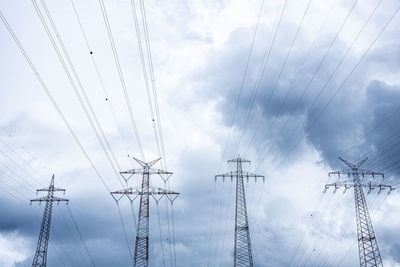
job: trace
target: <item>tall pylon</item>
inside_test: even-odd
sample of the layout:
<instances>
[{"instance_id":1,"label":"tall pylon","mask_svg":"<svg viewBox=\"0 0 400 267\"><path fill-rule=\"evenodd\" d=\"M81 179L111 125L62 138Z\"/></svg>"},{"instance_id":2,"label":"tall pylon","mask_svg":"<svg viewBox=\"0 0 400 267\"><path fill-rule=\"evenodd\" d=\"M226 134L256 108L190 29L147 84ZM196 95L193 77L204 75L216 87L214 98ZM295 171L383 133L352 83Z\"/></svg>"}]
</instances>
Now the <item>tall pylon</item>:
<instances>
[{"instance_id":1,"label":"tall pylon","mask_svg":"<svg viewBox=\"0 0 400 267\"><path fill-rule=\"evenodd\" d=\"M360 267L379 266L383 266L383 265L375 234L373 228L367 205L363 188L368 188L368 193L375 189L379 189L378 193L385 189L389 189L388 194L393 190L392 186L375 182L370 180L366 180L367 177L380 177L384 178L384 174L382 173L361 169L360 168L368 158L365 159L356 164L353 164L339 157L340 160L349 167L349 169L329 172L329 177L332 175L336 175L340 178L341 174L346 176L346 180L325 185L325 192L330 187L335 187L334 193L339 187L344 187L345 191L349 188L354 187L354 194L358 242L359 257Z\"/></svg>"},{"instance_id":2,"label":"tall pylon","mask_svg":"<svg viewBox=\"0 0 400 267\"><path fill-rule=\"evenodd\" d=\"M38 189L37 192L46 191L48 192L47 196L31 200L30 202L39 202L40 205L42 202L46 202L42 220L40 232L39 236L36 250L32 265L32 267L46 267L47 263L47 253L49 237L51 225L52 213L53 202L64 202L68 203L68 199L61 198L54 196L54 192L60 191L65 193L65 189L55 188L54 185L54 174L53 174L49 188Z\"/></svg>"},{"instance_id":3,"label":"tall pylon","mask_svg":"<svg viewBox=\"0 0 400 267\"><path fill-rule=\"evenodd\" d=\"M150 174L159 174L165 183L173 173L168 171L152 168L150 168L162 158L159 158L147 163L133 157L133 158L143 169L133 169L126 171L120 172L127 185L130 178L135 174L142 174L142 183L140 187L128 187L122 190L111 192L111 194L117 203L125 194L132 203L140 194L140 203L138 215L138 220L135 245L134 258L134 267L147 267L149 263L149 197L152 196L157 203L158 203L163 196L166 196L171 203L178 197L179 193L164 189L150 187Z\"/></svg>"},{"instance_id":4,"label":"tall pylon","mask_svg":"<svg viewBox=\"0 0 400 267\"><path fill-rule=\"evenodd\" d=\"M242 163L250 163L250 161L239 157L235 159L228 160L228 164L231 163L236 163L236 171L232 171L224 174L215 175L215 181L218 178L222 178L224 182L225 178L231 178L231 182L235 177L236 183L236 197L235 218L234 263L234 267L244 267L253 266L253 262L251 245L247 212L245 192L244 187L244 183L243 179L246 178L247 182L252 177L256 182L258 178L262 178L265 183L265 177L261 175L255 174L242 170Z\"/></svg>"}]
</instances>

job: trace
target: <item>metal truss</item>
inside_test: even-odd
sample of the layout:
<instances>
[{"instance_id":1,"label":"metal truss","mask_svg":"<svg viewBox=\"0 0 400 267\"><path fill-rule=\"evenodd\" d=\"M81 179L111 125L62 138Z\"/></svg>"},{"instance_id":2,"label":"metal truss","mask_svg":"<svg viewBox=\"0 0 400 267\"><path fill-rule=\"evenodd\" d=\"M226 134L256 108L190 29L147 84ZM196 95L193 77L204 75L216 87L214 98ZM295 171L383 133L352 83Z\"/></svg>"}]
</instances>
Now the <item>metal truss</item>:
<instances>
[{"instance_id":1,"label":"metal truss","mask_svg":"<svg viewBox=\"0 0 400 267\"><path fill-rule=\"evenodd\" d=\"M178 197L179 193L164 189L150 187L150 174L159 174L164 181L167 181L172 174L172 172L151 168L154 164L158 162L161 158L155 160L147 163L135 158L133 159L141 165L142 169L133 169L126 171L120 173L127 183L134 174L138 174L142 175L142 183L140 187L130 187L122 190L111 192L111 194L117 203L123 196L127 196L132 203L139 195L140 197L140 203L138 215L138 222L136 234L134 257L134 267L147 267L149 263L149 197L152 196L157 203L164 195L169 199L171 203Z\"/></svg>"},{"instance_id":2,"label":"metal truss","mask_svg":"<svg viewBox=\"0 0 400 267\"><path fill-rule=\"evenodd\" d=\"M55 197L54 192L60 191L65 193L65 189L54 188L54 176L53 174L49 188L39 189L36 192L40 192L44 191L48 192L47 196L31 200L31 202L39 202L39 204L46 202L42 220L40 232L39 236L36 250L32 265L32 267L45 267L47 264L47 253L49 238L51 223L53 202L57 202L57 204L60 202L68 202L68 200L63 198Z\"/></svg>"},{"instance_id":3,"label":"metal truss","mask_svg":"<svg viewBox=\"0 0 400 267\"><path fill-rule=\"evenodd\" d=\"M373 228L367 205L363 188L367 188L369 193L375 189L379 189L378 193L385 189L389 189L388 193L395 189L391 186L373 181L365 180L368 177L376 178L379 177L384 178L384 174L382 173L361 169L360 168L368 158L365 159L356 164L353 164L339 157L340 160L350 168L345 170L330 172L328 176L337 175L339 178L344 175L346 180L325 185L325 191L330 187L334 187L334 193L339 187L344 187L345 191L350 187L354 187L354 195L356 216L358 243L359 257L360 267L379 266L383 266L383 265L376 238Z\"/></svg>"},{"instance_id":4,"label":"metal truss","mask_svg":"<svg viewBox=\"0 0 400 267\"><path fill-rule=\"evenodd\" d=\"M233 159L228 161L228 163L236 163L236 171L223 174L216 175L215 180L218 178L226 179L224 178L236 179L236 194L235 221L235 229L234 252L234 267L244 267L253 266L253 262L251 244L249 230L248 217L247 212L245 192L244 187L244 182L243 180L245 177L248 182L249 178L254 178L255 182L258 178L262 178L265 182L265 177L261 175L253 174L242 170L242 163L250 163L250 161L237 157L239 158Z\"/></svg>"}]
</instances>

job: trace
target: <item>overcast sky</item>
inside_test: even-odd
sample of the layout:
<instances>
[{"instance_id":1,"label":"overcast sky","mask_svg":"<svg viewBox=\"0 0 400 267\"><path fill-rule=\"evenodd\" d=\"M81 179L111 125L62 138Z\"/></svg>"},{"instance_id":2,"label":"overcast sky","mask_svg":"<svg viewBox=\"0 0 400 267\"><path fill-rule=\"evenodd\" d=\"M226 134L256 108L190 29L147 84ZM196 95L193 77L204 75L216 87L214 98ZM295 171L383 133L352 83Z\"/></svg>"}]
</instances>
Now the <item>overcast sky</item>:
<instances>
[{"instance_id":1,"label":"overcast sky","mask_svg":"<svg viewBox=\"0 0 400 267\"><path fill-rule=\"evenodd\" d=\"M135 218L139 203L137 199L131 205L126 197L117 204L108 192L123 189L117 172L139 167L131 156L143 159L131 119L133 114L146 161L160 157L153 126L162 128L166 164L157 164L156 168L166 168L174 173L166 186L180 194L172 206L164 199L150 202L150 266L229 266L233 265L235 184L228 180L214 180L214 175L235 169L227 161L240 155L252 162L243 169L266 176L265 182L252 180L245 184L254 266L356 266L358 262L357 234L352 190L323 193L324 184L337 181L333 177L328 180L328 172L346 167L337 160L339 156L356 163L369 156L364 168L385 173L385 178L375 180L396 187L400 185L400 17L398 0L357 0L191 1L144 1L160 117L151 116L131 2L103 0L121 69L117 69L101 7L101 0L14 1L0 0L0 10L31 62L31 67L3 22L0 26L0 237L0 266L31 266L35 250L44 206L28 202L37 197L34 190L49 186L51 175L55 174L56 187L65 188L68 204L54 205L47 266L131 266L135 239ZM376 190L366 195L384 266L400 266L400 196L398 190L377 194ZM135 0L140 36L145 44L139 0ZM160 176L151 176L151 186L165 187ZM55 42L54 48L38 15L43 17ZM141 176L133 176L128 186L140 186ZM92 123L79 101L76 92L81 96ZM150 92L152 97L150 70L147 70ZM130 114L126 97L133 108ZM82 94L83 88L91 107ZM56 27L56 35L48 14Z\"/></svg>"}]
</instances>

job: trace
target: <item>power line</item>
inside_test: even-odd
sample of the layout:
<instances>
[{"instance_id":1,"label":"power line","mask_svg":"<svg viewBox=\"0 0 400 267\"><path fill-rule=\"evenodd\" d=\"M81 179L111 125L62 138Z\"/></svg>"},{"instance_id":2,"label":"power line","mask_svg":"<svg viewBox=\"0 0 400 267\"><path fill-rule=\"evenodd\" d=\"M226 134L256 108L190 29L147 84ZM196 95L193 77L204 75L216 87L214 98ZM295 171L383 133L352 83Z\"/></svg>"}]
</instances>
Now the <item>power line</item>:
<instances>
[{"instance_id":1,"label":"power line","mask_svg":"<svg viewBox=\"0 0 400 267\"><path fill-rule=\"evenodd\" d=\"M65 72L77 98L96 136L118 180L123 184L117 170L116 169L114 163L120 168L114 154L95 113L88 97L74 66L67 50L55 24L47 7L44 0L41 0L42 5L53 29L55 33L56 37L60 44L63 52L72 71L73 76L74 76L81 91L84 97L84 100L79 92L77 87L66 64L58 47L40 10L38 4L37 6L36 0L32 0L36 12L39 17L42 24L45 29L48 36L60 62ZM103 138L101 138L94 123L95 122L98 127ZM111 160L108 150L109 150L114 161ZM85 100L89 108L89 112L86 106L84 101ZM90 114L94 117L94 122L93 122L92 118ZM106 146L108 149L107 151Z\"/></svg>"},{"instance_id":2,"label":"power line","mask_svg":"<svg viewBox=\"0 0 400 267\"><path fill-rule=\"evenodd\" d=\"M66 206L68 207L68 211L74 226L78 234L82 244L89 258L92 265L95 266L96 266L94 262L93 258L88 248L80 230L79 229L79 228L71 209L70 206Z\"/></svg>"},{"instance_id":3,"label":"power line","mask_svg":"<svg viewBox=\"0 0 400 267\"><path fill-rule=\"evenodd\" d=\"M220 166L218 172L220 171L221 165L224 160L223 159L225 155L229 142L231 135L232 130L236 116L238 109L243 88L248 69L251 57L253 50L255 39L257 33L262 12L264 3L264 0L262 0L261 5L259 9L257 21L256 26L254 31L250 48L247 58L243 75L239 89L238 97L237 98L235 107L230 126L228 136L225 143L222 155L222 158Z\"/></svg>"},{"instance_id":4,"label":"power line","mask_svg":"<svg viewBox=\"0 0 400 267\"><path fill-rule=\"evenodd\" d=\"M312 0L308 0L308 2L304 11L302 17L294 35L290 46L289 50L288 50L281 68L278 75L277 79L276 79L270 94L268 98L267 103L264 107L263 112L257 124L257 128L255 129L258 129L260 123L270 105L270 103L276 90L278 83L285 68L288 59L291 54L294 44L297 39L298 34L303 24L304 20L309 9ZM245 122L242 127L242 129L245 129L240 136L239 141L238 140L236 151L239 150L240 146L241 140L245 132L247 123L249 118L250 112L248 112L247 115ZM257 132L257 130L255 130L251 139L250 143L248 147L250 147L252 143Z\"/></svg>"},{"instance_id":5,"label":"power line","mask_svg":"<svg viewBox=\"0 0 400 267\"><path fill-rule=\"evenodd\" d=\"M101 8L103 18L106 28L108 37L113 54L114 59L119 76L125 99L128 109L130 117L133 130L135 135L139 150L141 154L142 159L145 160L145 157L139 135L134 116L131 103L124 78L117 51L114 39L109 21L105 5L103 0L98 0Z\"/></svg>"},{"instance_id":6,"label":"power line","mask_svg":"<svg viewBox=\"0 0 400 267\"><path fill-rule=\"evenodd\" d=\"M370 51L373 46L393 19L398 12L400 8L399 6L394 12L385 24L378 34L374 40L370 45L364 52L360 58L350 72L338 87L334 94L332 96L327 103L323 106L322 110L318 113L315 119L311 123L308 129L305 130L305 134L303 134L302 138L286 153L284 157L279 163L275 169L273 170L271 174L275 172L280 166L283 162L305 137L307 132L311 130L322 114L331 103L338 94L348 80L361 63L366 56Z\"/></svg>"},{"instance_id":7,"label":"power line","mask_svg":"<svg viewBox=\"0 0 400 267\"><path fill-rule=\"evenodd\" d=\"M30 58L21 44L17 37L8 23L1 10L0 11L0 18L18 47L28 64L34 73L39 82L59 115L68 129L70 133L79 147L82 152L96 174L106 188L108 192L110 191L102 176L96 167L80 141L70 125L66 119L60 108L46 85L36 69Z\"/></svg>"},{"instance_id":8,"label":"power line","mask_svg":"<svg viewBox=\"0 0 400 267\"><path fill-rule=\"evenodd\" d=\"M248 109L246 118L245 122L246 124L250 113L252 112L259 90L261 86L261 83L263 79L265 71L268 65L272 50L274 46L276 39L282 20L284 14L286 9L288 0L285 0L283 8L281 13L280 14L277 26L275 30L271 44L268 49L268 45L264 51L263 62L266 57L265 61L264 66L260 66L259 75L256 80L255 83L255 90L250 102L251 102L250 109ZM260 119L255 130L254 129L254 133L257 132L261 122L262 117L260 117ZM239 143L241 138L240 136ZM246 129L245 127L244 132ZM269 105L269 100L268 103Z\"/></svg>"},{"instance_id":9,"label":"power line","mask_svg":"<svg viewBox=\"0 0 400 267\"><path fill-rule=\"evenodd\" d=\"M112 100L110 97L105 85L96 60L92 49L89 43L86 33L84 29L75 5L73 1L74 0L70 0L72 6L74 11L74 13L78 23L87 48L90 55L91 61L96 72L96 75L100 83L102 91L103 91L105 99L108 105L110 111L112 115L113 119L121 140L123 144L125 147L128 157L129 157L130 152L129 144L124 136L122 129L119 126L118 121L115 110L112 104Z\"/></svg>"},{"instance_id":10,"label":"power line","mask_svg":"<svg viewBox=\"0 0 400 267\"><path fill-rule=\"evenodd\" d=\"M321 68L326 59L334 44L338 38L344 26L348 20L354 9L358 1L359 0L355 0L351 8L347 13L345 18L341 24L339 28L331 42L328 48L325 52L321 60L314 71L311 78L307 84L304 88L302 93L291 112L290 117L289 115L288 120L292 117L295 111L300 103L303 99L310 86L314 80L317 74ZM286 140L285 143L287 143L293 135L297 129L298 125L292 132ZM263 160L261 161L256 169L259 169L263 163L267 155L264 155ZM302 122L302 121L298 124L299 126Z\"/></svg>"},{"instance_id":11,"label":"power line","mask_svg":"<svg viewBox=\"0 0 400 267\"><path fill-rule=\"evenodd\" d=\"M93 266L95 266L93 262L92 256L91 256L89 251L85 244L84 240L77 225L75 220L72 216L72 213L69 206L67 206L70 212L70 215L73 220L75 228L78 233L81 240L84 246L86 251L92 262ZM20 170L21 170L30 177L33 177L32 173L21 166L16 162L14 162L15 166L16 164ZM73 236L64 215L62 214L62 210L60 209L61 214L64 222L67 228L70 233L72 238L74 237ZM27 162L23 161L24 162L26 166L30 167L31 170L39 174L39 172L31 165ZM11 187L7 184L6 185L8 186L17 193L21 195L23 198L27 198L26 194L23 194ZM79 252L83 260L84 260L84 258L79 248L74 239L75 245ZM26 183L21 176L14 172L11 172L15 175L14 176L18 177ZM17 181L11 176L5 173L4 173L6 176L15 181ZM16 199L18 200L25 204L25 203L26 202L19 198ZM26 188L26 186L25 185L18 182L22 187ZM19 156L15 150L11 150L18 156ZM4 143L9 149L13 149L10 147L5 143ZM15 195L5 192L11 195L15 198ZM22 156L21 159L23 159ZM33 187L32 184L31 187Z\"/></svg>"},{"instance_id":12,"label":"power line","mask_svg":"<svg viewBox=\"0 0 400 267\"><path fill-rule=\"evenodd\" d=\"M333 9L334 4L338 0L333 0L331 3L327 13L325 14L324 19L320 26L314 39L306 54L301 61L302 62L298 65L296 74L294 78L291 82L281 104L277 113L278 114L280 113L285 105L290 92L291 92L296 82L303 70L305 64L311 53L312 52L318 38L317 38L322 30ZM271 143L269 147L266 151L268 155L274 143L275 143L278 137L282 134L288 123L290 119L293 114L291 114L281 128L279 132ZM245 153L246 156L248 154L254 139L254 137L252 137L252 138ZM293 113L295 108L290 112Z\"/></svg>"}]
</instances>

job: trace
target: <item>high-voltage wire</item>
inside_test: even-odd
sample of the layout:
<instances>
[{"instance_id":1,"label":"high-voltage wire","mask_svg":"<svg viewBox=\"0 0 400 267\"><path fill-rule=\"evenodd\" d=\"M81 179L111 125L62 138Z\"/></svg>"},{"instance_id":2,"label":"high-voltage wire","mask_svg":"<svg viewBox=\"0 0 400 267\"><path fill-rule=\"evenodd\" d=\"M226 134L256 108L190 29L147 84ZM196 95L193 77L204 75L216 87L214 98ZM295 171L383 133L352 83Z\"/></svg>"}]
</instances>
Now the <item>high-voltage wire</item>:
<instances>
[{"instance_id":1,"label":"high-voltage wire","mask_svg":"<svg viewBox=\"0 0 400 267\"><path fill-rule=\"evenodd\" d=\"M15 155L20 158L20 160L24 163L32 170L37 174L45 181L46 179L39 171L34 168L33 167L32 165L19 154L15 151L16 150L0 138L0 142L4 144L9 150L10 151ZM36 159L36 157L32 155L29 151L26 150L24 146L21 146L21 149L23 149L29 153L30 153L33 159ZM6 133L7 133L3 128L2 130ZM8 135L11 137L11 134ZM39 184L41 184L40 181Z\"/></svg>"},{"instance_id":2,"label":"high-voltage wire","mask_svg":"<svg viewBox=\"0 0 400 267\"><path fill-rule=\"evenodd\" d=\"M70 213L70 215L73 220L75 228L79 235L81 241L87 253L91 260L93 266L95 266L91 255L88 249L85 244L82 234L81 234L78 226L75 219L74 219L71 211L69 206L67 206ZM13 187L9 187L13 190L18 194L22 196L22 198L17 197L3 188L0 189L20 202L25 206L27 203L26 204L26 199L30 200L29 199L26 194L22 194L19 190L17 190ZM27 170L22 166L21 166L16 162L13 163L20 169L24 171L29 177L33 175L32 173ZM24 159L23 163L27 166L33 171L39 174L38 170L37 170L31 165L26 161ZM60 241L55 234L55 230L51 228L51 230L57 241L60 248L61 248L61 243ZM26 182L17 173L13 172L12 172L14 176L19 177L25 184ZM62 218L64 222L67 226L69 229L68 223L63 215ZM7 177L15 181L16 181L14 178L6 173L4 173ZM56 252L64 266L65 266L65 264L62 260L58 252L56 250ZM21 187L26 187L26 185L20 183ZM72 260L71 256L66 257L71 260L72 262ZM78 250L80 251L79 247L75 244L76 245ZM17 152L13 152L18 156ZM37 217L37 214L34 212L35 216ZM4 129L2 130L6 132ZM7 186L9 185L5 183ZM37 218L39 220L39 223L41 221ZM23 159L22 156L21 159Z\"/></svg>"},{"instance_id":3,"label":"high-voltage wire","mask_svg":"<svg viewBox=\"0 0 400 267\"><path fill-rule=\"evenodd\" d=\"M339 237L335 245L332 249L328 249L331 253L327 256L329 257L322 258L321 265L323 266L328 263L332 260L339 257L336 257L341 254L342 247L341 249L340 245L345 245L341 243L341 242L344 237L345 231L349 229L350 225L355 218L354 214L353 216L349 216L348 220L347 221L339 234ZM373 205L376 201L377 198L379 194L377 192L373 197L372 195L372 200L368 201L369 203L370 210L374 210L374 206ZM328 245L331 238L332 240L333 236L334 235L329 235L328 239L329 240L324 243ZM319 255L318 253L317 258L320 258ZM373 216L370 217L373 218ZM386 196L387 198L387 193Z\"/></svg>"},{"instance_id":4,"label":"high-voltage wire","mask_svg":"<svg viewBox=\"0 0 400 267\"><path fill-rule=\"evenodd\" d=\"M0 160L0 164L7 169L10 173L14 175L14 176L19 178L20 179L18 180L14 179L13 180L18 183L19 186L24 188L29 192L34 192L35 187L26 181L18 174L12 169L2 162ZM25 184L20 182L19 180L21 180L31 187L33 189L28 188ZM7 173L3 171L4 174L10 177Z\"/></svg>"},{"instance_id":5,"label":"high-voltage wire","mask_svg":"<svg viewBox=\"0 0 400 267\"><path fill-rule=\"evenodd\" d=\"M19 169L25 174L23 175L27 175L28 176L38 184L41 186L43 185L34 177L34 176L27 172L22 168L19 165L19 164L6 153L0 150L0 153L6 158L10 161L14 163L18 168ZM29 185L31 185L30 183Z\"/></svg>"},{"instance_id":6,"label":"high-voltage wire","mask_svg":"<svg viewBox=\"0 0 400 267\"><path fill-rule=\"evenodd\" d=\"M278 83L285 68L288 59L291 54L294 44L297 39L298 34L303 24L305 18L310 6L312 0L308 0L308 2L304 11L302 17L291 42L291 44L289 50L288 50L281 68L269 95L268 98L266 105L264 106L262 115L260 117L259 121L258 121L256 130L254 130L249 146L251 146L252 142L253 141L256 134L261 121L269 107L272 99L276 90ZM251 110L247 113L247 115L244 124L242 125L242 129L244 129L241 134L238 142L236 148L236 153L237 153L240 147L241 140L245 133L247 128L247 123L250 116ZM268 133L268 131L265 132Z\"/></svg>"},{"instance_id":7,"label":"high-voltage wire","mask_svg":"<svg viewBox=\"0 0 400 267\"><path fill-rule=\"evenodd\" d=\"M84 29L75 5L73 0L70 0L76 18L78 23L88 51L90 55L91 61L96 73L96 75L98 79L106 101L113 118L116 127L123 145L124 145L126 152L129 158L130 150L130 149L123 132L118 123L118 121L116 113L114 108L112 104L112 98L111 98L105 85L96 60L94 54L93 50L90 45L85 31Z\"/></svg>"},{"instance_id":8,"label":"high-voltage wire","mask_svg":"<svg viewBox=\"0 0 400 267\"><path fill-rule=\"evenodd\" d=\"M292 80L285 95L277 113L278 114L281 112L286 103L286 101L296 82L302 72L303 68L311 53L312 52L318 38L317 38L320 34L324 26L332 11L334 4L337 0L333 0L331 3L327 13L325 14L324 19L320 26L314 39L306 54L301 61L301 63L296 67L297 71L295 76ZM289 116L288 117L283 125L280 129L279 133L275 137L267 150L266 149L268 155L272 148L279 136L281 136L288 123L290 119L293 114ZM252 145L254 140L255 134L253 134L246 151L244 155L248 155L250 149ZM291 113L295 112L294 111L293 108Z\"/></svg>"},{"instance_id":9,"label":"high-voltage wire","mask_svg":"<svg viewBox=\"0 0 400 267\"><path fill-rule=\"evenodd\" d=\"M46 85L36 69L36 68L20 42L17 37L8 23L1 10L0 11L0 18L18 47L28 64L34 73L40 84L49 98L54 107L64 123L73 137L75 141L95 172L96 174L108 191L110 191L103 177L94 164L89 155L85 149L72 128L66 119L60 108Z\"/></svg>"},{"instance_id":10,"label":"high-voltage wire","mask_svg":"<svg viewBox=\"0 0 400 267\"><path fill-rule=\"evenodd\" d=\"M393 13L373 41L369 46L364 52L352 69L338 87L327 103L324 105L320 112L318 112L315 119L311 122L309 127L298 141L290 150L286 152L284 156L280 161L276 168L272 170L271 174L273 174L281 165L284 161L300 143L306 136L306 135L314 126L324 112L327 108L332 102L347 82L351 76L354 72L359 66L365 58L379 38L383 33L393 19L397 14L400 9L399 6ZM271 163L277 158L276 156L275 158Z\"/></svg>"},{"instance_id":11,"label":"high-voltage wire","mask_svg":"<svg viewBox=\"0 0 400 267\"><path fill-rule=\"evenodd\" d=\"M81 232L79 229L78 225L70 207L71 206L66 206L68 207L68 211L74 226L78 234L82 244L89 258L91 263L94 267L96 266L94 262L94 260L88 248Z\"/></svg>"},{"instance_id":12,"label":"high-voltage wire","mask_svg":"<svg viewBox=\"0 0 400 267\"><path fill-rule=\"evenodd\" d=\"M225 156L226 150L228 146L232 131L232 130L240 102L240 97L241 99L244 84L248 69L251 57L253 50L255 39L255 38L257 34L260 20L264 4L264 0L262 0L261 5L259 9L257 21L255 29L253 35L252 40L246 62L244 71L243 76L241 80L241 84L239 88L239 91L236 102L235 107L230 125L229 130L228 136L225 143L222 155L222 158L226 157ZM220 171L221 165L220 166L218 172Z\"/></svg>"},{"instance_id":13,"label":"high-voltage wire","mask_svg":"<svg viewBox=\"0 0 400 267\"><path fill-rule=\"evenodd\" d=\"M319 35L327 20L332 11L334 4L337 0L333 0L331 3L327 13L324 17L325 18L319 27L319 29L308 51L297 68L298 70L296 74L294 79L293 79L285 96L282 105L280 105L280 110L282 109L285 103L289 93L294 86L295 83L300 75L306 61L311 53ZM252 232L254 231L255 227L258 217L259 210L261 205L260 203L263 203L265 194L264 195L260 196L261 200L262 201L257 201L258 204L256 209L255 218L253 223ZM283 127L281 127L280 132L275 138L274 142L282 133L289 121L290 117L291 116L289 116L285 123ZM249 144L245 154L247 155L252 144L254 137L254 133ZM273 142L272 142L268 150L267 154L269 153L272 147ZM256 171L259 169L260 166L254 169ZM294 110L292 110L293 114ZM280 112L279 110L278 113ZM264 188L264 183L263 186Z\"/></svg>"},{"instance_id":14,"label":"high-voltage wire","mask_svg":"<svg viewBox=\"0 0 400 267\"><path fill-rule=\"evenodd\" d=\"M72 73L76 80L78 85L77 87L66 64L51 32L36 2L36 0L32 0L32 2L44 28L45 28L47 34L62 66L74 91L75 94L78 99L81 106L104 152L118 180L123 184L114 165L115 163L120 170L118 161L117 161L109 143L100 124L78 75L67 50L55 24L47 7L44 0L41 0L42 5L53 29L55 33L55 35L61 46L62 52L63 52L72 71ZM111 155L114 160L114 164L110 157L108 150L109 150ZM78 86L81 91L84 97L83 100L78 88ZM88 110L84 102L85 100L90 110ZM96 127L98 127L102 136L101 137ZM95 119L93 120L91 116Z\"/></svg>"},{"instance_id":15,"label":"high-voltage wire","mask_svg":"<svg viewBox=\"0 0 400 267\"><path fill-rule=\"evenodd\" d=\"M116 48L115 43L110 24L105 6L103 0L98 0L101 8L103 18L106 28L108 37L113 54L114 60L118 73L121 85L130 116L132 126L135 135L139 150L141 154L142 159L145 160L145 157L143 149L136 124L131 103L124 78L121 66L119 59L118 52Z\"/></svg>"},{"instance_id":16,"label":"high-voltage wire","mask_svg":"<svg viewBox=\"0 0 400 267\"><path fill-rule=\"evenodd\" d=\"M322 58L317 66L312 75L311 78L303 89L303 91L300 97L297 101L293 109L289 118L293 115L295 111L309 89L317 74L321 68L333 46L334 42L335 43L343 29L354 9L358 1L359 0L355 0L350 10L348 11L344 20L341 24L339 28L334 37L330 43ZM291 133L284 143L288 142L294 134L298 127L302 122L303 121L300 121L297 127ZM264 154L263 159L259 164L257 168L255 169L259 169L267 156L268 155ZM268 169L269 167L275 159L274 159L267 168Z\"/></svg>"},{"instance_id":17,"label":"high-voltage wire","mask_svg":"<svg viewBox=\"0 0 400 267\"><path fill-rule=\"evenodd\" d=\"M261 83L263 79L264 75L270 59L271 53L275 43L277 35L279 31L283 16L286 10L288 0L284 0L284 5L282 11L279 15L279 18L277 26L274 32L273 38L268 50L268 46L266 46L263 57L262 63L259 70L257 77L254 84L255 89L251 97L250 98L249 104L250 108L247 111L246 119L244 120L245 124L247 124L247 120L254 107L255 101L258 95L258 93L261 87ZM239 138L238 146L242 137L242 133ZM259 126L258 124L255 131L257 131ZM237 152L235 148L234 154L238 153ZM246 129L245 127L244 132Z\"/></svg>"},{"instance_id":18,"label":"high-voltage wire","mask_svg":"<svg viewBox=\"0 0 400 267\"><path fill-rule=\"evenodd\" d=\"M66 218L63 213L61 209L58 204L57 208L58 207L60 213L65 226L74 244L76 249L77 249L78 253L82 260L85 264L86 265L87 265L86 261L83 255L82 251L79 246L75 236L73 235L72 230L67 222Z\"/></svg>"},{"instance_id":19,"label":"high-voltage wire","mask_svg":"<svg viewBox=\"0 0 400 267\"><path fill-rule=\"evenodd\" d=\"M160 157L162 156L161 152L159 136L157 132L156 122L155 120L152 100L151 97L149 82L144 54L142 43L142 40L140 32L138 18L135 4L134 0L132 0L131 3L132 15L134 20L135 30L136 35L138 44L139 51L141 64L142 68L142 72L145 84L146 92L148 103L153 129L158 155ZM147 44L147 39L145 36L146 49L147 55L149 52ZM144 19L143 12L141 12L142 18L142 22ZM143 31L146 30L143 24ZM149 63L149 69L150 67L150 61ZM162 165L161 168L165 168ZM149 55L147 58L149 59Z\"/></svg>"},{"instance_id":20,"label":"high-voltage wire","mask_svg":"<svg viewBox=\"0 0 400 267\"><path fill-rule=\"evenodd\" d=\"M222 155L223 159L225 156L226 150L228 146L233 126L240 101L244 84L248 69L256 37L258 30L260 20L264 4L264 0L262 0L259 10L257 20L256 26L253 35L252 40L247 58L243 75L239 89L239 91L231 123L229 129L228 137L226 139ZM209 247L207 257L207 266L210 266L210 258L212 242L214 219L215 198L216 192L216 183L214 192L212 208L212 217L210 230L209 241ZM221 168L222 160L217 171L219 172Z\"/></svg>"}]
</instances>

